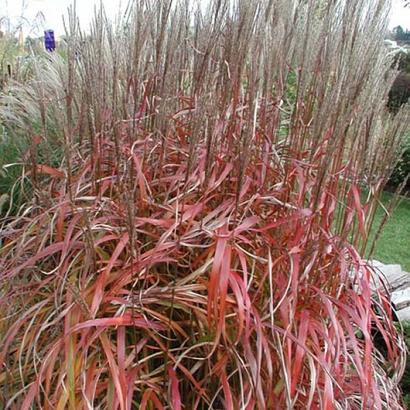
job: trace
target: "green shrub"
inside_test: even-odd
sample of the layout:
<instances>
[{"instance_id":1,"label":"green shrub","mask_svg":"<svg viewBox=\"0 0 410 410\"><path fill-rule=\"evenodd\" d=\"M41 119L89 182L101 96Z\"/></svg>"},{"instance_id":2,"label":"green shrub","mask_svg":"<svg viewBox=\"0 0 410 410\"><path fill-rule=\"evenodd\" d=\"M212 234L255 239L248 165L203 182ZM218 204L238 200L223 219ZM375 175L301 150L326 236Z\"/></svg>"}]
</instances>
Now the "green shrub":
<instances>
[{"instance_id":1,"label":"green shrub","mask_svg":"<svg viewBox=\"0 0 410 410\"><path fill-rule=\"evenodd\" d=\"M389 184L393 187L398 187L410 174L410 136L407 136L406 142L404 146L403 152L395 167L391 176L389 180ZM409 192L410 188L410 180L408 180L405 188L405 192Z\"/></svg>"}]
</instances>

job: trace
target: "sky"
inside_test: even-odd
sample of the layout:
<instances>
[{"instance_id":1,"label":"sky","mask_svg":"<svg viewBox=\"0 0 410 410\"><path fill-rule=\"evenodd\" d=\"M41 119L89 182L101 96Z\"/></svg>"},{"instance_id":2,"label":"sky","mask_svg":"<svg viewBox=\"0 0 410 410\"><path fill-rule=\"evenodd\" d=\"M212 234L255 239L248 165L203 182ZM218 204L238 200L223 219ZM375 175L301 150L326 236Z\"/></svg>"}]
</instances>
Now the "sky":
<instances>
[{"instance_id":1,"label":"sky","mask_svg":"<svg viewBox=\"0 0 410 410\"><path fill-rule=\"evenodd\" d=\"M0 0L0 16L5 15L9 16L13 23L19 20L19 16L23 15L28 22L33 22L38 14L42 13L44 17L44 21L36 20L41 22L39 28L27 22L24 26L24 31L25 35L30 35L34 37L42 34L45 29L53 29L58 36L64 34L63 14L66 18L68 7L75 1L71 0ZM93 17L94 13L95 5L99 5L100 0L77 0L76 4L77 14L82 28L86 29ZM102 0L108 16L113 17L118 13L120 6L128 3L128 0Z\"/></svg>"},{"instance_id":2,"label":"sky","mask_svg":"<svg viewBox=\"0 0 410 410\"><path fill-rule=\"evenodd\" d=\"M19 16L23 14L28 22L34 21L35 16L40 12L44 14L45 21L40 23L39 27L34 27L29 23L25 23L25 34L35 36L41 35L44 29L54 29L57 35L64 34L64 27L62 21L62 15L67 13L67 7L71 4L73 0L0 0L0 17L5 16L10 16L12 22L16 22ZM403 4L403 0L392 0L393 4L390 21L390 28L400 25L406 28L410 29L410 8L404 8ZM93 16L95 4L99 4L99 0L77 0L77 10L81 25L81 27L86 29ZM103 0L108 16L115 16L117 13L121 4L126 4L127 0Z\"/></svg>"}]
</instances>

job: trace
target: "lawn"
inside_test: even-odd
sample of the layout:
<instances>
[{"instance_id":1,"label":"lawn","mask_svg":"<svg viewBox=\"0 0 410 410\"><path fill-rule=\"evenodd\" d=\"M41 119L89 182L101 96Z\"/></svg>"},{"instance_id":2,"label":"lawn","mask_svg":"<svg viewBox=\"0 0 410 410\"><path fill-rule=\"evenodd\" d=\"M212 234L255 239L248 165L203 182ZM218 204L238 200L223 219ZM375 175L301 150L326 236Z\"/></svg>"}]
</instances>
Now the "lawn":
<instances>
[{"instance_id":1,"label":"lawn","mask_svg":"<svg viewBox=\"0 0 410 410\"><path fill-rule=\"evenodd\" d=\"M374 258L384 263L395 264L400 264L404 270L410 272L410 199L403 197L385 226L377 244L375 249ZM379 207L370 237L373 237L384 215L384 211ZM385 192L382 198L384 204L387 205L393 194Z\"/></svg>"},{"instance_id":2,"label":"lawn","mask_svg":"<svg viewBox=\"0 0 410 410\"><path fill-rule=\"evenodd\" d=\"M384 263L400 264L404 270L410 272L410 199L403 197L398 204L384 228L376 247L375 251L374 258ZM402 381L402 387L404 394L404 399L407 406L410 410L410 364L408 361L405 374ZM376 216L371 235L372 238L383 217L384 212L380 207ZM407 346L410 348L410 322L403 324ZM385 192L381 199L386 207L392 197L392 194Z\"/></svg>"}]
</instances>

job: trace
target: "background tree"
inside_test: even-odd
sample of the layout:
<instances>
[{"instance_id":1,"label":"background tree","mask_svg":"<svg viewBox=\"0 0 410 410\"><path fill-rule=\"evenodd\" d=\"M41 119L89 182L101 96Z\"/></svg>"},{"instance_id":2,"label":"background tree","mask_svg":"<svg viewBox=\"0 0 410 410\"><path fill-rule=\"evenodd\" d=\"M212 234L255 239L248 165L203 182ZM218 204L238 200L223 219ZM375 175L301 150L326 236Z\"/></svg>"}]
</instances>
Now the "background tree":
<instances>
[{"instance_id":1,"label":"background tree","mask_svg":"<svg viewBox=\"0 0 410 410\"><path fill-rule=\"evenodd\" d=\"M410 41L410 31L406 29L406 30L400 25L394 28L393 29L394 39L399 42L405 42Z\"/></svg>"}]
</instances>

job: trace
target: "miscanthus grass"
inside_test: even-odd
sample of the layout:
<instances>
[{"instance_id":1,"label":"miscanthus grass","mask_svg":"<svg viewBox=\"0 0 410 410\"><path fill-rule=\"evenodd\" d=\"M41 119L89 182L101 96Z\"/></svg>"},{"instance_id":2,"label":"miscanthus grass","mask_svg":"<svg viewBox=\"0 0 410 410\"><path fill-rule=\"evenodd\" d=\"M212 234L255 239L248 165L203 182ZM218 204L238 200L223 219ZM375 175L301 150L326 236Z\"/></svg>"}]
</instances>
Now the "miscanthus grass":
<instances>
[{"instance_id":1,"label":"miscanthus grass","mask_svg":"<svg viewBox=\"0 0 410 410\"><path fill-rule=\"evenodd\" d=\"M16 214L2 219L0 258L0 403L7 409L337 409L402 409L398 384L404 369L405 344L394 326L388 293L381 287L377 274L361 259L368 245L368 234L383 189L399 153L401 138L410 121L407 106L393 117L384 109L394 75L383 41L389 4L383 0L275 0L245 1L212 0L203 8L190 1L133 1L114 25L100 9L87 35L80 29L74 10L69 13L64 53L35 57L28 82L10 84L1 102L1 118L14 136L24 142L22 178L30 181L33 196ZM53 164L53 146L60 149L61 164ZM374 344L373 333L377 332L383 343ZM364 186L369 194L364 202L360 193Z\"/></svg>"}]
</instances>

